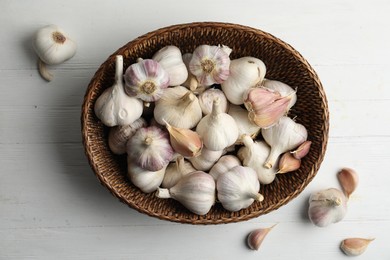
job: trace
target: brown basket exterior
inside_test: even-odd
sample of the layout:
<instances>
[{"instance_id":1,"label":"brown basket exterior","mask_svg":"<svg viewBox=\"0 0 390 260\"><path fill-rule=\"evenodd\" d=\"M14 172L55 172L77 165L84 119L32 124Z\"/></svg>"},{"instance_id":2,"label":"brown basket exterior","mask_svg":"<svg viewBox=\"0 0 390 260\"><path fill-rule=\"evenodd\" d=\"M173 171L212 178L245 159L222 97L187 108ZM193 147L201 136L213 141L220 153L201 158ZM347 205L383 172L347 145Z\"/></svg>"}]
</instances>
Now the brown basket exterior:
<instances>
[{"instance_id":1,"label":"brown basket exterior","mask_svg":"<svg viewBox=\"0 0 390 260\"><path fill-rule=\"evenodd\" d=\"M316 174L324 157L328 139L329 121L329 114L326 96L321 83L316 73L308 63L294 48L277 38L263 31L245 26L227 23L209 22L197 22L199 23L181 24L162 28L139 37L123 46L110 56L100 67L92 79L85 94L81 118L83 143L87 157L92 168L101 183L118 199L138 211L157 218L181 223L202 224L215 224L237 222L251 219L270 212L287 203L300 194ZM94 114L94 104L100 94L114 83L115 55L124 55L124 68L135 62L138 57L149 58L158 50L167 45L174 45L180 48L183 53L191 52L201 44L217 45L222 44L232 48L231 59L250 55L262 60L267 68L266 78L282 81L297 89L297 102L288 116L295 117L297 122L302 124L308 129L308 140L312 141L310 153L302 159L302 163L300 169L292 173L277 175L277 179L272 183L261 187L261 192L265 198L263 202L255 202L249 207L236 212L225 211L219 203L215 204L208 214L200 216L192 213L186 209L179 203L171 199L158 199L154 193L145 194L129 182L126 176L126 161L125 156L117 156L110 152L107 141L108 128L104 126Z\"/></svg>"}]
</instances>

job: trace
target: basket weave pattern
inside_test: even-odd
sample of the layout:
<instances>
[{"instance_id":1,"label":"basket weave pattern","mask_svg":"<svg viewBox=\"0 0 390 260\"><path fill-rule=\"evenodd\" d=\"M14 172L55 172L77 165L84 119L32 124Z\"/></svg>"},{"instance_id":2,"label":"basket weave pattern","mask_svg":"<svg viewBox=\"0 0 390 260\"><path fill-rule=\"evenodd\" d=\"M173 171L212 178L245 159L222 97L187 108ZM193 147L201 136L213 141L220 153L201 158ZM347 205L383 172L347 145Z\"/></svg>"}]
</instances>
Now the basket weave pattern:
<instances>
[{"instance_id":1,"label":"basket weave pattern","mask_svg":"<svg viewBox=\"0 0 390 260\"><path fill-rule=\"evenodd\" d=\"M287 203L298 195L303 190L316 174L323 159L327 144L329 124L329 115L325 93L317 74L303 57L289 45L277 38L263 31L240 25L235 24L208 22L169 26L146 34L130 42L113 53L100 67L92 79L85 94L81 118L83 143L87 157L92 168L99 180L112 194L131 207L141 212L158 218L182 223L201 224L214 224L236 222L250 219L272 211ZM136 61L137 57L150 58L158 50L167 45L174 45L180 48L182 53L191 52L201 44L217 45L221 44L229 46L233 51L230 55L232 59L247 56L259 58L264 62L267 68L266 78L278 80L298 89L297 94L298 100L288 116L296 117L296 121L304 125L308 131L308 140L312 141L311 149L308 155L302 159L301 168L295 172L291 173L278 175L276 180L272 184L261 186L261 192L265 198L263 202L255 202L248 208L235 212L225 211L218 202L207 215L201 216L191 213L177 202L170 199L157 199L154 194L145 194L129 182L126 176L126 156L117 156L110 152L107 141L108 133L108 128L104 126L94 114L94 104L100 94L114 83L115 63L115 55L124 55L124 69Z\"/></svg>"}]
</instances>

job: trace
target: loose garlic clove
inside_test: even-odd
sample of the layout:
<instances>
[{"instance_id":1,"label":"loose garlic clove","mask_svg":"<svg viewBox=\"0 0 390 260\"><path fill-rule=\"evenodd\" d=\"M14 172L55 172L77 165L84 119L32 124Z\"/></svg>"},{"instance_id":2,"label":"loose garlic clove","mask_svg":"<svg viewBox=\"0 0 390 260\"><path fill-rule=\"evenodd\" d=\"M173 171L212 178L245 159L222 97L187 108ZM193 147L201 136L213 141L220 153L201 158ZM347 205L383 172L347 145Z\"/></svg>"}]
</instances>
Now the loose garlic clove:
<instances>
[{"instance_id":1,"label":"loose garlic clove","mask_svg":"<svg viewBox=\"0 0 390 260\"><path fill-rule=\"evenodd\" d=\"M170 142L174 150L178 153L186 157L195 157L199 155L203 146L203 143L200 137L196 132L189 129L180 128L172 126L166 122L166 127L170 135Z\"/></svg>"},{"instance_id":2,"label":"loose garlic clove","mask_svg":"<svg viewBox=\"0 0 390 260\"><path fill-rule=\"evenodd\" d=\"M296 159L290 152L285 152L281 157L279 161L279 169L276 173L281 174L291 172L296 170L300 168L301 164L301 160L300 159Z\"/></svg>"},{"instance_id":3,"label":"loose garlic clove","mask_svg":"<svg viewBox=\"0 0 390 260\"><path fill-rule=\"evenodd\" d=\"M210 170L213 166L221 157L224 152L224 150L218 151L214 151L210 150L205 147L203 147L199 156L189 158L189 160L194 167L198 170L202 171L206 171Z\"/></svg>"},{"instance_id":4,"label":"loose garlic clove","mask_svg":"<svg viewBox=\"0 0 390 260\"><path fill-rule=\"evenodd\" d=\"M167 166L174 156L174 152L169 142L169 138L167 133L159 128L154 126L144 128L140 128L127 143L127 154L137 166L149 171L158 171Z\"/></svg>"},{"instance_id":5,"label":"loose garlic clove","mask_svg":"<svg viewBox=\"0 0 390 260\"><path fill-rule=\"evenodd\" d=\"M247 244L250 249L255 250L259 250L260 247L263 241L268 234L276 225L276 224L272 226L267 228L262 228L256 229L249 233L248 237L247 238Z\"/></svg>"},{"instance_id":6,"label":"loose garlic clove","mask_svg":"<svg viewBox=\"0 0 390 260\"><path fill-rule=\"evenodd\" d=\"M295 90L288 85L282 82L274 80L265 79L262 84L265 88L273 90L277 92L282 96L280 97L289 97L289 104L287 108L287 111L296 103L297 99L296 90Z\"/></svg>"},{"instance_id":7,"label":"loose garlic clove","mask_svg":"<svg viewBox=\"0 0 390 260\"><path fill-rule=\"evenodd\" d=\"M192 58L189 64L189 69L192 74L195 75L200 85L205 86L210 86L214 84L219 84L225 81L229 76L229 70L230 60L229 56L224 49L218 46L200 45L195 49L193 53Z\"/></svg>"},{"instance_id":8,"label":"loose garlic clove","mask_svg":"<svg viewBox=\"0 0 390 260\"><path fill-rule=\"evenodd\" d=\"M190 129L196 126L202 117L202 111L197 97L189 90L182 86L176 86L178 87L169 88L165 90L161 98L155 103L154 116L155 120L161 125L165 125L165 121L171 125L177 127Z\"/></svg>"},{"instance_id":9,"label":"loose garlic clove","mask_svg":"<svg viewBox=\"0 0 390 260\"><path fill-rule=\"evenodd\" d=\"M310 141L305 141L295 150L290 153L297 159L301 159L307 155L310 149L312 142Z\"/></svg>"},{"instance_id":10,"label":"loose garlic clove","mask_svg":"<svg viewBox=\"0 0 390 260\"><path fill-rule=\"evenodd\" d=\"M183 61L181 52L179 48L175 46L171 45L170 46L166 46L153 55L152 59L158 62L162 67L169 75L169 86L176 86L180 85L185 82L188 76L188 72L186 66Z\"/></svg>"},{"instance_id":11,"label":"loose garlic clove","mask_svg":"<svg viewBox=\"0 0 390 260\"><path fill-rule=\"evenodd\" d=\"M130 96L136 97L144 101L148 102L152 102L156 101L161 98L164 89L168 88L169 82L169 75L157 61L150 59L145 60L141 59L136 63L131 65L127 68L124 76L125 84L125 89L126 93Z\"/></svg>"},{"instance_id":12,"label":"loose garlic clove","mask_svg":"<svg viewBox=\"0 0 390 260\"><path fill-rule=\"evenodd\" d=\"M172 187L168 189L159 188L156 193L157 198L170 198L174 199L178 201L189 210L194 213L199 215L203 215L207 214L215 202L215 182L213 178L208 174L201 171L197 171L185 176L179 180L177 184Z\"/></svg>"},{"instance_id":13,"label":"loose garlic clove","mask_svg":"<svg viewBox=\"0 0 390 260\"><path fill-rule=\"evenodd\" d=\"M230 66L230 75L227 80L222 83L221 87L227 98L231 103L236 105L240 105L244 103L244 95L246 91L250 88L254 87L258 84L261 83L264 78L266 72L266 68L264 63L260 60L256 58L252 57L243 57L238 59L232 60Z\"/></svg>"},{"instance_id":14,"label":"loose garlic clove","mask_svg":"<svg viewBox=\"0 0 390 260\"><path fill-rule=\"evenodd\" d=\"M128 157L127 159L128 165L127 171L127 175L131 182L142 191L145 193L150 193L156 191L161 184L163 180L166 169L166 165L161 169L157 171L149 171L142 168L138 166L132 162L132 158Z\"/></svg>"},{"instance_id":15,"label":"loose garlic clove","mask_svg":"<svg viewBox=\"0 0 390 260\"><path fill-rule=\"evenodd\" d=\"M348 199L350 196L355 190L358 185L359 181L359 177L358 175L353 169L349 168L343 168L338 174L337 176L341 186Z\"/></svg>"},{"instance_id":16,"label":"loose garlic clove","mask_svg":"<svg viewBox=\"0 0 390 260\"><path fill-rule=\"evenodd\" d=\"M170 188L174 186L179 180L188 174L189 174L196 171L196 169L189 162L185 161L183 157L182 156L178 156L175 162L169 164L165 172L164 178L161 185L164 188Z\"/></svg>"},{"instance_id":17,"label":"loose garlic clove","mask_svg":"<svg viewBox=\"0 0 390 260\"><path fill-rule=\"evenodd\" d=\"M126 148L127 142L136 132L139 128L147 126L147 122L142 118L140 118L136 120L136 121L129 125L123 126L117 126L110 128L109 134L108 137L108 142L110 150L115 154L120 155L126 153Z\"/></svg>"},{"instance_id":18,"label":"loose garlic clove","mask_svg":"<svg viewBox=\"0 0 390 260\"><path fill-rule=\"evenodd\" d=\"M221 112L227 112L229 107L229 104L224 94L221 90L212 88L208 89L201 93L198 97L200 106L204 115L211 114L214 100L218 98L220 101Z\"/></svg>"},{"instance_id":19,"label":"loose garlic clove","mask_svg":"<svg viewBox=\"0 0 390 260\"><path fill-rule=\"evenodd\" d=\"M320 191L311 195L309 201L309 209L308 213L310 221L317 226L321 227L325 227L333 223L336 223L342 220L346 214L347 210L347 199L343 192L339 190L334 188L324 190Z\"/></svg>"},{"instance_id":20,"label":"loose garlic clove","mask_svg":"<svg viewBox=\"0 0 390 260\"><path fill-rule=\"evenodd\" d=\"M342 241L340 245L341 250L347 255L350 256L357 256L363 254L366 250L368 246L374 239L356 238L347 238Z\"/></svg>"},{"instance_id":21,"label":"loose garlic clove","mask_svg":"<svg viewBox=\"0 0 390 260\"><path fill-rule=\"evenodd\" d=\"M263 201L264 198L262 194L259 193L260 186L256 172L252 168L248 167L241 166L237 166L219 176L216 183L218 199L222 205L226 210L235 212L248 207L255 201Z\"/></svg>"},{"instance_id":22,"label":"loose garlic clove","mask_svg":"<svg viewBox=\"0 0 390 260\"><path fill-rule=\"evenodd\" d=\"M236 156L232 155L225 155L220 158L214 166L210 169L209 174L215 179L213 180L217 180L220 175L228 171L237 166L241 166L241 162L240 161Z\"/></svg>"},{"instance_id":23,"label":"loose garlic clove","mask_svg":"<svg viewBox=\"0 0 390 260\"><path fill-rule=\"evenodd\" d=\"M107 126L112 127L118 125L127 125L131 124L135 121L141 117L143 110L143 106L142 101L134 97L130 97L125 93L123 84L122 80L123 74L123 56L119 55L116 56L115 79L115 84L104 91L98 98L94 106L94 111L97 117Z\"/></svg>"},{"instance_id":24,"label":"loose garlic clove","mask_svg":"<svg viewBox=\"0 0 390 260\"><path fill-rule=\"evenodd\" d=\"M248 112L246 109L242 108L239 106L230 104L228 114L233 117L237 125L239 133L239 137L236 143L241 144L242 142L242 137L246 135L249 135L253 140L259 133L261 128L255 124L250 121L248 116Z\"/></svg>"}]
</instances>

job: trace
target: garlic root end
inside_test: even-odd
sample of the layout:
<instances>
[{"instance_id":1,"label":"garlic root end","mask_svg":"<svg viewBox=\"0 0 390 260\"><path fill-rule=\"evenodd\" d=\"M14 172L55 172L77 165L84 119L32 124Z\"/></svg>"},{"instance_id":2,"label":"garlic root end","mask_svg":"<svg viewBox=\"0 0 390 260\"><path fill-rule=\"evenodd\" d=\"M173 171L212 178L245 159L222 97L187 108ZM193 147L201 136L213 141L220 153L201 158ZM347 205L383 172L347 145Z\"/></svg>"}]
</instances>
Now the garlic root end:
<instances>
[{"instance_id":1,"label":"garlic root end","mask_svg":"<svg viewBox=\"0 0 390 260\"><path fill-rule=\"evenodd\" d=\"M38 69L40 74L42 78L49 82L53 79L53 76L48 70L45 63L40 59L38 59Z\"/></svg>"}]
</instances>

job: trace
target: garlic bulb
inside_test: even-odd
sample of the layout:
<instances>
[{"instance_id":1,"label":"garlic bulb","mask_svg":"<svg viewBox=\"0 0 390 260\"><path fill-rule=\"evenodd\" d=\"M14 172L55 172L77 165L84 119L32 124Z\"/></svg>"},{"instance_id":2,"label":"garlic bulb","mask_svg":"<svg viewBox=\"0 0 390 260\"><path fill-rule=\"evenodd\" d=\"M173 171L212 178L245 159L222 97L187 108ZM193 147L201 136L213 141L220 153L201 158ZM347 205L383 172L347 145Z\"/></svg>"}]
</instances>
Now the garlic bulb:
<instances>
[{"instance_id":1,"label":"garlic bulb","mask_svg":"<svg viewBox=\"0 0 390 260\"><path fill-rule=\"evenodd\" d=\"M170 135L170 142L174 150L178 153L186 157L195 157L199 155L203 146L203 143L199 135L195 132L189 129L175 127L166 122L166 126L168 131Z\"/></svg>"},{"instance_id":2,"label":"garlic bulb","mask_svg":"<svg viewBox=\"0 0 390 260\"><path fill-rule=\"evenodd\" d=\"M268 168L264 167L264 163L266 160L270 152L270 147L266 143L262 141L254 142L250 136L246 135L242 137L244 146L239 149L237 154L238 158L242 161L243 165L250 167L255 170L259 181L262 184L269 184L273 182L276 176L277 170L277 163L272 168Z\"/></svg>"},{"instance_id":3,"label":"garlic bulb","mask_svg":"<svg viewBox=\"0 0 390 260\"><path fill-rule=\"evenodd\" d=\"M46 64L50 65L54 65L62 63L67 60L71 58L75 55L77 47L75 42L69 38L65 32L62 29L55 25L49 25L38 30L34 35L32 44L35 51L39 58L39 71L42 77L47 81L51 81L53 77L51 73L46 69Z\"/></svg>"},{"instance_id":4,"label":"garlic bulb","mask_svg":"<svg viewBox=\"0 0 390 260\"><path fill-rule=\"evenodd\" d=\"M195 75L200 85L205 86L210 86L214 84L219 84L225 81L229 76L229 69L230 61L229 54L224 51L224 49L218 46L200 45L195 49L193 53L192 58L189 64L189 69L192 74Z\"/></svg>"},{"instance_id":5,"label":"garlic bulb","mask_svg":"<svg viewBox=\"0 0 390 260\"><path fill-rule=\"evenodd\" d=\"M201 108L199 104L198 98L189 90L182 86L176 86L178 87L169 88L165 90L161 98L156 102L154 112L154 117L159 124L164 125L166 121L171 125L176 127L189 129L195 127L198 123L202 117L202 113Z\"/></svg>"},{"instance_id":6,"label":"garlic bulb","mask_svg":"<svg viewBox=\"0 0 390 260\"><path fill-rule=\"evenodd\" d=\"M214 151L210 150L205 147L203 147L202 151L201 149L201 154L196 157L189 158L189 160L194 167L198 170L203 171L209 171L222 155L224 152L223 150L219 151Z\"/></svg>"},{"instance_id":7,"label":"garlic bulb","mask_svg":"<svg viewBox=\"0 0 390 260\"><path fill-rule=\"evenodd\" d=\"M132 162L132 158L128 157L127 162L128 166L127 171L127 175L131 182L137 187L145 193L150 193L156 191L157 189L161 184L163 180L165 172L167 166L165 166L161 169L157 171L149 171L142 168L136 165Z\"/></svg>"},{"instance_id":8,"label":"garlic bulb","mask_svg":"<svg viewBox=\"0 0 390 260\"><path fill-rule=\"evenodd\" d=\"M204 115L205 114L206 115L211 113L214 101L217 97L220 101L220 105L222 113L223 112L227 112L229 107L229 104L224 94L221 90L212 88L208 89L201 93L198 97L200 106Z\"/></svg>"},{"instance_id":9,"label":"garlic bulb","mask_svg":"<svg viewBox=\"0 0 390 260\"><path fill-rule=\"evenodd\" d=\"M224 208L229 211L238 211L244 208L248 207L255 201L261 201L265 198L259 193L260 186L256 172L252 168L248 167L240 166L236 166L230 170L220 175L216 181L217 193L218 200L219 200Z\"/></svg>"},{"instance_id":10,"label":"garlic bulb","mask_svg":"<svg viewBox=\"0 0 390 260\"><path fill-rule=\"evenodd\" d=\"M230 66L230 76L221 85L222 89L225 94L227 98L231 103L236 105L240 105L244 103L243 97L245 93L249 88L254 87L263 80L266 72L266 68L264 63L259 59L252 57L243 57L238 59L232 60Z\"/></svg>"},{"instance_id":11,"label":"garlic bulb","mask_svg":"<svg viewBox=\"0 0 390 260\"><path fill-rule=\"evenodd\" d=\"M115 154L119 154L118 155L126 153L126 146L127 142L135 133L138 129L142 127L146 127L147 125L146 121L142 118L140 118L136 120L136 121L129 125L121 126L117 126L110 128L110 129L108 137L108 142L110 150Z\"/></svg>"},{"instance_id":12,"label":"garlic bulb","mask_svg":"<svg viewBox=\"0 0 390 260\"><path fill-rule=\"evenodd\" d=\"M272 226L267 228L260 228L256 229L249 233L248 237L247 238L247 244L250 249L254 250L258 250L260 247L263 241L267 235L273 228L276 224Z\"/></svg>"},{"instance_id":13,"label":"garlic bulb","mask_svg":"<svg viewBox=\"0 0 390 260\"><path fill-rule=\"evenodd\" d=\"M123 56L120 55L116 56L115 83L112 87L107 88L98 98L94 106L94 110L97 117L107 126L112 127L118 125L130 125L136 120L141 117L143 110L143 106L142 101L134 97L130 97L125 93L123 84L122 80L123 74Z\"/></svg>"},{"instance_id":14,"label":"garlic bulb","mask_svg":"<svg viewBox=\"0 0 390 260\"><path fill-rule=\"evenodd\" d=\"M183 61L181 52L179 48L175 46L171 45L170 46L166 46L153 55L152 59L158 62L162 67L169 75L169 86L176 86L180 85L185 82L188 76L188 72L186 66Z\"/></svg>"},{"instance_id":15,"label":"garlic bulb","mask_svg":"<svg viewBox=\"0 0 390 260\"><path fill-rule=\"evenodd\" d=\"M149 102L153 102L161 98L164 89L168 87L170 80L168 73L164 69L157 61L150 59L140 59L138 62L131 65L127 68L124 76L125 84L125 91L129 96L133 96L139 98L144 101Z\"/></svg>"},{"instance_id":16,"label":"garlic bulb","mask_svg":"<svg viewBox=\"0 0 390 260\"><path fill-rule=\"evenodd\" d=\"M127 143L127 151L128 157L130 157L136 165L146 170L151 171L156 171L160 170L166 166L173 159L174 152L169 142L169 138L167 133L159 128L154 126L144 128L140 128Z\"/></svg>"},{"instance_id":17,"label":"garlic bulb","mask_svg":"<svg viewBox=\"0 0 390 260\"><path fill-rule=\"evenodd\" d=\"M283 115L287 114L288 110L287 109L290 101L290 97L281 97L279 93L265 88L251 88L244 94L244 98L245 106L249 112L248 116L251 121L262 128L267 128L275 124Z\"/></svg>"},{"instance_id":18,"label":"garlic bulb","mask_svg":"<svg viewBox=\"0 0 390 260\"><path fill-rule=\"evenodd\" d=\"M210 169L209 173L214 179L215 180L222 174L237 166L241 166L241 162L240 161L236 156L232 155L225 155L220 158L214 166Z\"/></svg>"},{"instance_id":19,"label":"garlic bulb","mask_svg":"<svg viewBox=\"0 0 390 260\"><path fill-rule=\"evenodd\" d=\"M357 256L363 254L366 250L368 246L374 239L356 238L347 238L342 241L340 245L340 248L346 255L351 256Z\"/></svg>"},{"instance_id":20,"label":"garlic bulb","mask_svg":"<svg viewBox=\"0 0 390 260\"><path fill-rule=\"evenodd\" d=\"M278 157L285 152L292 150L297 147L304 142L307 138L307 132L306 128L302 125L293 121L291 118L285 116L280 119L278 123L271 127L264 129L260 129L265 141L271 146L271 150L269 155L264 165L265 167L270 168L274 165Z\"/></svg>"},{"instance_id":21,"label":"garlic bulb","mask_svg":"<svg viewBox=\"0 0 390 260\"><path fill-rule=\"evenodd\" d=\"M215 202L215 182L213 178L208 174L199 170L181 178L176 185L168 189L159 188L156 193L156 196L160 198L172 198L178 201L183 205L189 210L194 213L199 215L203 215L207 214Z\"/></svg>"},{"instance_id":22,"label":"garlic bulb","mask_svg":"<svg viewBox=\"0 0 390 260\"><path fill-rule=\"evenodd\" d=\"M237 105L234 105L230 104L228 114L233 117L237 125L239 133L239 138L237 141L238 143L242 143L242 136L247 135L248 135L253 139L257 136L260 131L260 127L250 121L248 117L248 111L244 109Z\"/></svg>"},{"instance_id":23,"label":"garlic bulb","mask_svg":"<svg viewBox=\"0 0 390 260\"><path fill-rule=\"evenodd\" d=\"M179 156L174 163L170 163L167 168L165 172L165 175L162 183L161 186L165 188L170 188L174 186L180 179L186 175L196 171L196 169L192 166L190 162L185 161L183 157Z\"/></svg>"},{"instance_id":24,"label":"garlic bulb","mask_svg":"<svg viewBox=\"0 0 390 260\"><path fill-rule=\"evenodd\" d=\"M216 99L213 104L212 112L201 119L199 123L196 128L196 132L203 138L204 146L211 150L216 151L222 150L227 147L235 143L238 138L238 128L234 119L229 115L221 111L220 100Z\"/></svg>"},{"instance_id":25,"label":"garlic bulb","mask_svg":"<svg viewBox=\"0 0 390 260\"><path fill-rule=\"evenodd\" d=\"M296 90L293 89L288 85L282 82L274 80L265 79L262 84L265 88L273 90L279 93L281 97L289 97L289 104L287 107L287 111L296 103L297 99Z\"/></svg>"},{"instance_id":26,"label":"garlic bulb","mask_svg":"<svg viewBox=\"0 0 390 260\"><path fill-rule=\"evenodd\" d=\"M333 223L336 223L342 220L346 214L347 210L347 199L345 195L340 190L333 188L320 191L311 195L309 201L309 208L308 215L309 213L309 218L314 225L321 227L325 227Z\"/></svg>"}]
</instances>

